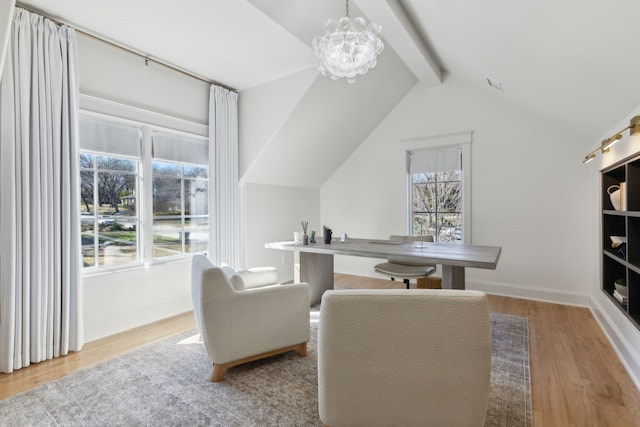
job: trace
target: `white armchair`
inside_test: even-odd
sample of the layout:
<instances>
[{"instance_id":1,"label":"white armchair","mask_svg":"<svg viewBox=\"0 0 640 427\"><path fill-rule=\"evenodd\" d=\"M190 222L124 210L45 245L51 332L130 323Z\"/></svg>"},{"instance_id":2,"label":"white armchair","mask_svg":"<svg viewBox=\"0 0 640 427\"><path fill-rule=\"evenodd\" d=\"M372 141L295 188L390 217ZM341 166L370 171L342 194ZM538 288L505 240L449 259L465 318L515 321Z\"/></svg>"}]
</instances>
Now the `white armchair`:
<instances>
[{"instance_id":1,"label":"white armchair","mask_svg":"<svg viewBox=\"0 0 640 427\"><path fill-rule=\"evenodd\" d=\"M337 427L342 426L484 426L489 394L491 359L491 336L488 304L484 293L473 291L419 289L414 292L395 290L361 290L327 291L322 297L318 338L318 394L320 419L325 426Z\"/></svg>"},{"instance_id":2,"label":"white armchair","mask_svg":"<svg viewBox=\"0 0 640 427\"><path fill-rule=\"evenodd\" d=\"M223 268L216 267L204 255L194 255L192 263L192 296L196 321L208 355L213 364L213 371L211 381L222 381L228 368L291 350L297 350L301 356L306 356L306 344L310 336L309 303L309 286L305 283L284 285L274 284L277 277L273 269L253 269L235 272L227 267Z\"/></svg>"}]
</instances>

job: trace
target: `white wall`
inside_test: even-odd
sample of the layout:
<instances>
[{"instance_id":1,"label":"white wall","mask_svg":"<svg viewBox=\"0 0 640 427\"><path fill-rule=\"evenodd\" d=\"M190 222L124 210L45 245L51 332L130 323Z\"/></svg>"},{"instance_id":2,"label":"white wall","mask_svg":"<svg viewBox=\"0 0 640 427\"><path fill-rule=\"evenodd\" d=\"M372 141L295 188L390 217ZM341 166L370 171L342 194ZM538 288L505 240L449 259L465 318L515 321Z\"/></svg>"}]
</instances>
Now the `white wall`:
<instances>
[{"instance_id":1,"label":"white wall","mask_svg":"<svg viewBox=\"0 0 640 427\"><path fill-rule=\"evenodd\" d=\"M190 259L178 262L162 264L147 268L143 267L131 270L103 274L84 278L83 282L85 329L85 340L88 342L126 330L192 310L190 283Z\"/></svg>"},{"instance_id":2,"label":"white wall","mask_svg":"<svg viewBox=\"0 0 640 427\"><path fill-rule=\"evenodd\" d=\"M302 231L301 221L309 221L308 231L315 230L322 236L322 225L320 221L320 189L314 189L278 186L247 183L242 186L241 192L243 201L242 206L243 218L241 222L244 226L242 231L244 252L243 256L245 266L253 267L260 266L272 266L277 268L280 281L293 280L293 252L275 250L263 248L266 242L293 240L293 231Z\"/></svg>"},{"instance_id":3,"label":"white wall","mask_svg":"<svg viewBox=\"0 0 640 427\"><path fill-rule=\"evenodd\" d=\"M81 94L87 95L202 124L208 124L209 85L151 63L147 67L142 59L84 36L78 35L78 46ZM191 310L190 275L190 260L160 264L117 272L83 277L85 331L85 340L89 342L119 332ZM82 105L96 112L104 107L86 97L81 100ZM154 124L171 126L178 122L154 117ZM115 103L109 112L117 115L121 109Z\"/></svg>"},{"instance_id":4,"label":"white wall","mask_svg":"<svg viewBox=\"0 0 640 427\"><path fill-rule=\"evenodd\" d=\"M200 81L149 61L148 65L139 57L82 35L78 34L78 46L80 85L80 93L88 95L203 124L208 124L209 85Z\"/></svg>"},{"instance_id":5,"label":"white wall","mask_svg":"<svg viewBox=\"0 0 640 427\"><path fill-rule=\"evenodd\" d=\"M433 88L415 87L381 123L321 189L321 220L336 232L356 237L384 238L390 234L406 233L407 181L405 152L399 147L402 140L473 130L471 149L472 215L472 244L502 246L502 255L496 270L467 269L467 287L494 293L588 306L590 289L596 273L596 266L584 260L591 260L595 245L587 235L592 232L590 189L583 184L589 178L581 162L583 149L578 142L507 102L503 93L474 86L455 78L449 78L443 85ZM336 271L376 277L372 267L376 260L341 257L336 259Z\"/></svg>"},{"instance_id":6,"label":"white wall","mask_svg":"<svg viewBox=\"0 0 640 427\"><path fill-rule=\"evenodd\" d=\"M238 103L240 129L239 136L239 174L241 178L247 172L282 126L319 75L316 69L314 68L261 85L243 91ZM246 126L242 124L251 124Z\"/></svg>"}]
</instances>

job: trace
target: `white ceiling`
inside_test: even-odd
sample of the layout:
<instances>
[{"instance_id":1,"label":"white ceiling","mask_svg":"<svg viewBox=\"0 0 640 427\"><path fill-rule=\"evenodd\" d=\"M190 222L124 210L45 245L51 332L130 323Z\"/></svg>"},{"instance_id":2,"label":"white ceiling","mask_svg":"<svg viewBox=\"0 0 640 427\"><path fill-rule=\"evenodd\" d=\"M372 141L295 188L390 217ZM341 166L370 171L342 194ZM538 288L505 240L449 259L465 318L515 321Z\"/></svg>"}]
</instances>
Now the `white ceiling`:
<instances>
[{"instance_id":1,"label":"white ceiling","mask_svg":"<svg viewBox=\"0 0 640 427\"><path fill-rule=\"evenodd\" d=\"M488 77L502 82L504 97L561 126L575 135L584 139L587 146L594 145L600 136L620 121L630 119L630 113L640 105L640 56L634 53L635 42L640 39L640 26L636 23L640 12L640 2L636 0L482 0L400 0L410 15L415 16L421 30L446 72L483 84Z\"/></svg>"},{"instance_id":2,"label":"white ceiling","mask_svg":"<svg viewBox=\"0 0 640 427\"><path fill-rule=\"evenodd\" d=\"M632 50L640 36L640 27L636 22L640 12L640 2L636 0L445 0L354 0L351 14L360 9L383 24L387 48L395 51L423 84L436 85L440 76L455 75L484 86L488 77L502 83L503 91L500 96L583 139L588 147L640 104L640 56ZM339 0L192 0L183 3L172 0L114 0L101 2L81 0L25 0L22 4L34 7L53 16L232 87L243 90L313 67L315 62L310 46L311 35L321 32L324 19L344 14L344 2Z\"/></svg>"}]
</instances>

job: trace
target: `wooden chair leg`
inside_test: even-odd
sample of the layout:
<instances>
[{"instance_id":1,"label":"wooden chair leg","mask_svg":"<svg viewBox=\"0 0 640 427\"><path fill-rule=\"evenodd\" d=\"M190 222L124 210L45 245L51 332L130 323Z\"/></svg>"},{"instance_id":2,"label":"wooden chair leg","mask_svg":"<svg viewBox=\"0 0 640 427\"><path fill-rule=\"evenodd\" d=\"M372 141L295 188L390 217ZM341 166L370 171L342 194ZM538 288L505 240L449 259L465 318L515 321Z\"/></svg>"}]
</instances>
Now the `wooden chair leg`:
<instances>
[{"instance_id":1,"label":"wooden chair leg","mask_svg":"<svg viewBox=\"0 0 640 427\"><path fill-rule=\"evenodd\" d=\"M211 379L212 382L219 382L224 380L224 377L229 366L228 364L214 364Z\"/></svg>"},{"instance_id":2,"label":"wooden chair leg","mask_svg":"<svg viewBox=\"0 0 640 427\"><path fill-rule=\"evenodd\" d=\"M252 356L223 364L213 364L213 370L211 378L211 382L218 382L223 381L227 370L232 367L264 358L269 357L292 350L298 350L300 356L304 358L307 354L307 343L303 343L294 345Z\"/></svg>"}]
</instances>

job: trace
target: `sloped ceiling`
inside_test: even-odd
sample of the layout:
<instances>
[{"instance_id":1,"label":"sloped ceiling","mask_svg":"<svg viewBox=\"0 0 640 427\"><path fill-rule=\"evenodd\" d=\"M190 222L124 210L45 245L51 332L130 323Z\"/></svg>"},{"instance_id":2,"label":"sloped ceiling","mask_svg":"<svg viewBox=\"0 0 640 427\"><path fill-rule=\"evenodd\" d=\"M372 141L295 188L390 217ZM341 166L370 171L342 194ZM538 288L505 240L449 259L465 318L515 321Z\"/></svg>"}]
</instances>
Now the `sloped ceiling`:
<instances>
[{"instance_id":1,"label":"sloped ceiling","mask_svg":"<svg viewBox=\"0 0 640 427\"><path fill-rule=\"evenodd\" d=\"M317 77L273 136L257 142L265 147L242 174L242 181L276 185L319 188L349 156L388 113L415 84L416 79L395 53L390 49L379 61L374 71L360 78L356 84L351 85L344 81L334 81L321 76ZM257 141L247 141L241 127L240 145L255 145ZM276 106L281 101L276 96L268 100ZM242 106L240 120L249 121L247 117L242 115Z\"/></svg>"},{"instance_id":2,"label":"sloped ceiling","mask_svg":"<svg viewBox=\"0 0 640 427\"><path fill-rule=\"evenodd\" d=\"M542 125L562 127L591 150L613 125L622 121L640 104L640 59L632 48L640 33L635 17L640 16L640 1L624 0L601 2L576 0L485 0L352 0L352 16L361 13L382 25L386 46L380 65L353 86L318 78L300 86L301 93L291 97L279 111L290 111L272 132L250 142L255 149L247 163L246 179L297 185L299 175L266 176L292 160L306 164L309 177L302 184L315 186L361 142L414 81L430 86L451 74L486 88L487 77L501 83L500 97L537 117ZM344 15L343 0L192 0L185 2L158 0L91 2L80 0L25 0L23 4L204 76L243 92L314 69L315 62L310 44L313 35L320 33L325 19ZM382 94L380 101L368 92ZM352 100L363 96L361 104Z\"/></svg>"},{"instance_id":3,"label":"sloped ceiling","mask_svg":"<svg viewBox=\"0 0 640 427\"><path fill-rule=\"evenodd\" d=\"M268 135L257 142L248 140L247 130L240 132L240 146L250 146L259 145L263 147L258 156L250 159L241 159L241 164L248 162L252 164L245 170L241 168L242 182L256 182L266 184L318 188L325 182L388 113L416 83L417 79L391 47L387 47L374 70L357 78L357 83L351 85L345 81L334 81L315 72L316 79L299 100L292 111L273 136ZM310 21L309 17L326 16L340 17L344 10L341 1L299 2L296 11L282 7L290 2L275 2L268 0L250 0L260 9L301 41L311 41L316 34L321 34L323 20ZM276 96L270 96L268 105L263 99L264 110L269 109L269 104L277 105L282 101ZM253 123L255 118L244 116L241 108L240 122ZM350 16L359 16L363 13L355 6L350 7ZM247 96L256 89L245 91Z\"/></svg>"},{"instance_id":4,"label":"sloped ceiling","mask_svg":"<svg viewBox=\"0 0 640 427\"><path fill-rule=\"evenodd\" d=\"M480 84L486 84L486 77L502 82L504 99L528 109L543 120L560 126L585 142L588 147L596 145L611 126L625 119L640 103L640 57L635 55L632 47L635 41L640 39L640 26L636 23L640 12L640 2L631 0L597 1L569 0L527 0L523 1L497 0L476 1L472 0L398 0L399 4L417 24L418 30L432 47L446 73L454 74Z\"/></svg>"}]
</instances>

